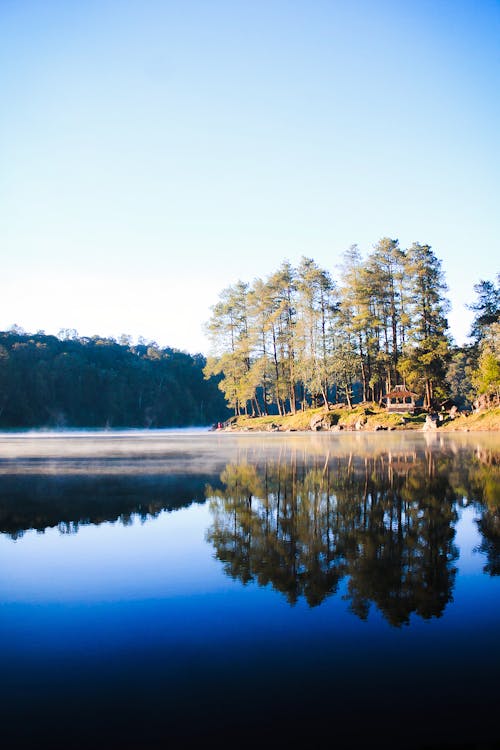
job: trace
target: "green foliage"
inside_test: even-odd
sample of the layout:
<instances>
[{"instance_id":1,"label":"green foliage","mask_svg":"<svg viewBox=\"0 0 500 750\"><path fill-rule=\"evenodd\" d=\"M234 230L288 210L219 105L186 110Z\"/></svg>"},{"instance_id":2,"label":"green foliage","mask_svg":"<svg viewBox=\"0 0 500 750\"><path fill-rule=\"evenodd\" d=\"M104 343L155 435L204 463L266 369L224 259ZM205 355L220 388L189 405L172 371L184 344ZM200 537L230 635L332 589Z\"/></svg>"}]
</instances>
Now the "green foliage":
<instances>
[{"instance_id":1,"label":"green foliage","mask_svg":"<svg viewBox=\"0 0 500 750\"><path fill-rule=\"evenodd\" d=\"M256 279L251 287L241 282L223 291L207 325L214 357L206 370L207 375L217 373L222 376L221 387L236 415L251 413L254 417L271 412L281 414L320 405L328 406L339 398L351 405L356 382L361 383L362 400L380 402L393 386L407 381L424 397L427 408L446 395L446 365L449 355L446 315L448 304L444 295L446 289L440 263L429 246L416 243L408 250L400 249L398 240L385 237L380 240L364 261L356 245L345 252L339 288L326 269L320 268L312 258L303 257L296 269L287 261L266 279Z\"/></svg>"},{"instance_id":2,"label":"green foliage","mask_svg":"<svg viewBox=\"0 0 500 750\"><path fill-rule=\"evenodd\" d=\"M473 404L474 396L474 387L472 381L472 371L477 357L475 350L471 347L455 347L450 352L448 367L446 377L450 392L460 408L469 407Z\"/></svg>"},{"instance_id":3,"label":"green foliage","mask_svg":"<svg viewBox=\"0 0 500 750\"><path fill-rule=\"evenodd\" d=\"M497 401L500 401L500 362L498 358L490 348L486 346L482 351L479 358L478 367L473 377L473 382L479 394L493 395Z\"/></svg>"},{"instance_id":4,"label":"green foliage","mask_svg":"<svg viewBox=\"0 0 500 750\"><path fill-rule=\"evenodd\" d=\"M480 341L470 348L475 354L470 370L472 386L476 396L475 405L481 407L496 405L500 405L500 321L496 321L482 328Z\"/></svg>"},{"instance_id":5,"label":"green foliage","mask_svg":"<svg viewBox=\"0 0 500 750\"><path fill-rule=\"evenodd\" d=\"M430 246L413 243L407 254L407 267L409 290L410 321L408 344L405 348L405 358L404 369L408 376L409 384L424 392L424 406L431 407L438 395L436 389L443 393L445 385L446 367L449 356L449 340L447 334L448 324L445 317L450 305L443 296L447 289L439 260L434 254Z\"/></svg>"},{"instance_id":6,"label":"green foliage","mask_svg":"<svg viewBox=\"0 0 500 750\"><path fill-rule=\"evenodd\" d=\"M203 379L205 360L200 354L194 356L169 348L161 349L154 343L133 346L102 338L78 338L76 334L64 332L64 340L42 334L33 335L12 331L0 333L0 427L70 426L75 427L160 427L190 425L206 425L225 418L227 413L223 398L217 389L217 378Z\"/></svg>"},{"instance_id":7,"label":"green foliage","mask_svg":"<svg viewBox=\"0 0 500 750\"><path fill-rule=\"evenodd\" d=\"M500 320L500 274L498 274L496 286L492 281L481 280L473 287L478 298L468 307L475 312L475 314L471 329L470 335L476 343L480 343L484 337L489 327Z\"/></svg>"}]
</instances>

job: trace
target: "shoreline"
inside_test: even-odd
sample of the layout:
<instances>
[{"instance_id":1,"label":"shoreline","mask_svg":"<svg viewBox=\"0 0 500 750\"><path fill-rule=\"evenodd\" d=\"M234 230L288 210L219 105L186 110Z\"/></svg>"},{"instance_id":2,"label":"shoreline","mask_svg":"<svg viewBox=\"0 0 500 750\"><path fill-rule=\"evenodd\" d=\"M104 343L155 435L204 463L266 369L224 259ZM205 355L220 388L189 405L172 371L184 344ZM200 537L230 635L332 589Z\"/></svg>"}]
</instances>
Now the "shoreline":
<instances>
[{"instance_id":1,"label":"shoreline","mask_svg":"<svg viewBox=\"0 0 500 750\"><path fill-rule=\"evenodd\" d=\"M233 417L220 426L211 429L218 433L246 433L250 432L265 433L272 432L279 433L302 432L355 432L374 433L383 431L436 432L500 432L500 407L456 415L446 412L430 415L426 414L390 413L375 404L356 405L352 409L342 406L327 410L323 408L306 410L294 414L253 417L249 416Z\"/></svg>"}]
</instances>

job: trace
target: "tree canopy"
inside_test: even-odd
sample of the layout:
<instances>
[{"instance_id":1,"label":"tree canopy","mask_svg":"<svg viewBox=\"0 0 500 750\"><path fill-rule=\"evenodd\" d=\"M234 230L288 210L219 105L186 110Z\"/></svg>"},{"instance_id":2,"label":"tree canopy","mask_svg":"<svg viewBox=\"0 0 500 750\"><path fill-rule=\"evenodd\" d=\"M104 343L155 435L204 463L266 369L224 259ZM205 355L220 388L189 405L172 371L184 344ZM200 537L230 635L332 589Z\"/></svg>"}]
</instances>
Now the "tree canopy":
<instances>
[{"instance_id":1,"label":"tree canopy","mask_svg":"<svg viewBox=\"0 0 500 750\"><path fill-rule=\"evenodd\" d=\"M41 333L29 334L17 329L0 333L0 427L36 427L41 426L72 427L168 427L190 425L207 425L227 417L227 410L215 378L206 380L202 374L207 360L201 355L192 355L170 348L161 348L154 342L132 345L128 339L126 343L117 343L114 339L78 337L75 331L63 331L60 338Z\"/></svg>"},{"instance_id":2,"label":"tree canopy","mask_svg":"<svg viewBox=\"0 0 500 750\"><path fill-rule=\"evenodd\" d=\"M284 413L309 406L341 401L351 405L358 385L358 400L381 402L394 385L407 384L419 392L425 407L430 408L446 391L446 369L450 345L446 315L449 307L441 264L430 246L415 243L407 250L401 248L397 239L385 237L380 240L364 260L355 244L344 255L338 281L311 258L303 256L296 268L286 261L265 279L256 279L252 285L242 281L223 291L207 325L213 353L205 370L207 376L222 375L220 386L235 414Z\"/></svg>"}]
</instances>

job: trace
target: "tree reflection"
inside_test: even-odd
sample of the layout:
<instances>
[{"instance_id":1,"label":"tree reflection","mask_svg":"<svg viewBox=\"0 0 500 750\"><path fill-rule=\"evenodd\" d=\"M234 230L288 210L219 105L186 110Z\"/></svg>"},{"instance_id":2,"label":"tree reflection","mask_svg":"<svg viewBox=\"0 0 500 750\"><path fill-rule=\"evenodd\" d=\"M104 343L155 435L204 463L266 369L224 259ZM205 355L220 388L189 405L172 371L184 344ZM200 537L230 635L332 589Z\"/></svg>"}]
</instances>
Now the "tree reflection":
<instances>
[{"instance_id":1,"label":"tree reflection","mask_svg":"<svg viewBox=\"0 0 500 750\"><path fill-rule=\"evenodd\" d=\"M364 620L373 602L391 624L398 626L408 622L413 612L424 618L439 617L451 599L458 553L453 542L457 518L456 497L447 475L437 463L433 453L382 454L359 459L353 455L307 460L294 456L257 464L229 464L221 475L222 490L207 489L213 521L207 535L227 574L246 583L254 580L261 586L270 584L293 605L302 595L311 607L337 592L340 580L347 576L347 597L352 611Z\"/></svg>"},{"instance_id":2,"label":"tree reflection","mask_svg":"<svg viewBox=\"0 0 500 750\"><path fill-rule=\"evenodd\" d=\"M117 522L125 526L132 524L136 519L143 523L165 511L174 511L205 500L204 490L208 475L196 476L175 475L141 476L102 476L89 474L85 476L69 476L45 473L40 475L10 476L0 477L0 533L6 534L15 540L21 538L26 530L34 529L42 534L47 528L57 527L61 534L75 534L82 526Z\"/></svg>"},{"instance_id":3,"label":"tree reflection","mask_svg":"<svg viewBox=\"0 0 500 750\"><path fill-rule=\"evenodd\" d=\"M493 575L500 575L500 456L496 452L489 450L477 450L474 463L469 475L469 492L481 512L477 525L482 537L481 543L476 551L485 554L487 562L484 567L484 572Z\"/></svg>"}]
</instances>

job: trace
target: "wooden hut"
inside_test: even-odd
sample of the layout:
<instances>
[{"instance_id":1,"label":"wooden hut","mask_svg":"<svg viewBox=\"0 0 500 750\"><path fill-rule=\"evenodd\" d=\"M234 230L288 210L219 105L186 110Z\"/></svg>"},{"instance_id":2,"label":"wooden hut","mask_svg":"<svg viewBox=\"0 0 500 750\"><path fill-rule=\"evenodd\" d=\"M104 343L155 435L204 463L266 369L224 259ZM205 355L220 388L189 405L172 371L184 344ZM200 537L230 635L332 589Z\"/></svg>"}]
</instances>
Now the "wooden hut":
<instances>
[{"instance_id":1,"label":"wooden hut","mask_svg":"<svg viewBox=\"0 0 500 750\"><path fill-rule=\"evenodd\" d=\"M393 389L384 396L385 404L389 413L413 413L415 410L415 399L418 398L418 394L408 390L405 385L396 385Z\"/></svg>"}]
</instances>

